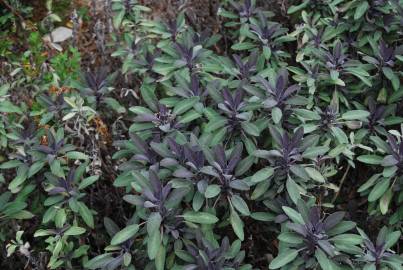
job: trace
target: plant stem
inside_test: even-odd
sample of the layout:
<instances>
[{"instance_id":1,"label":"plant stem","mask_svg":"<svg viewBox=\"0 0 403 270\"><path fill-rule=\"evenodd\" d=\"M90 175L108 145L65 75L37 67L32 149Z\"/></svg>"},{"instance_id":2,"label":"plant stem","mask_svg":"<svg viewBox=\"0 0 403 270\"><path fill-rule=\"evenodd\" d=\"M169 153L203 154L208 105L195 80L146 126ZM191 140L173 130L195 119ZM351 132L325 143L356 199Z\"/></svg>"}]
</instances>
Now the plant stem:
<instances>
[{"instance_id":1,"label":"plant stem","mask_svg":"<svg viewBox=\"0 0 403 270\"><path fill-rule=\"evenodd\" d=\"M339 195L343 184L350 169L350 165L348 165L348 166L342 177L339 187L339 189L335 195L334 196L332 200L332 204L334 203Z\"/></svg>"}]
</instances>

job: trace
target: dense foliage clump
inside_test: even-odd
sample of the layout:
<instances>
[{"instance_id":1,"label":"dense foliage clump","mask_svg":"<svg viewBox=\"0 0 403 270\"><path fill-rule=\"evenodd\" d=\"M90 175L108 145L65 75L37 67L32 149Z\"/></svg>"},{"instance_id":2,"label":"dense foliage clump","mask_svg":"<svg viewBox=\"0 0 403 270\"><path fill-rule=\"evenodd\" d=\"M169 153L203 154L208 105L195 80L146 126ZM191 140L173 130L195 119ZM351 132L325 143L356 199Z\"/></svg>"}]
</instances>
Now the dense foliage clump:
<instances>
[{"instance_id":1,"label":"dense foliage clump","mask_svg":"<svg viewBox=\"0 0 403 270\"><path fill-rule=\"evenodd\" d=\"M82 1L47 1L45 6L14 0L0 0L0 165L0 266L4 269L210 269L327 269L399 270L403 268L402 242L403 210L403 1L334 0L330 1L217 1L204 1L212 8L215 24L199 32L196 6L181 6L174 16L158 16L150 4L132 0Z\"/></svg>"}]
</instances>

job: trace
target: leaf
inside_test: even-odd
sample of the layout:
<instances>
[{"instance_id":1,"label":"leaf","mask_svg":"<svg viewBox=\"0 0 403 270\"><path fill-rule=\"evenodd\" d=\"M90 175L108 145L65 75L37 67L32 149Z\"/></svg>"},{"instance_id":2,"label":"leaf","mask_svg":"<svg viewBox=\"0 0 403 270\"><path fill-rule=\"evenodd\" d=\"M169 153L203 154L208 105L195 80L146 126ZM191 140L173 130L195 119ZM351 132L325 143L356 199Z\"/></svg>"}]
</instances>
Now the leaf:
<instances>
[{"instance_id":1,"label":"leaf","mask_svg":"<svg viewBox=\"0 0 403 270\"><path fill-rule=\"evenodd\" d=\"M243 222L237 213L232 208L230 215L230 222L235 234L236 234L238 238L242 241L244 240L244 233L243 229L244 225Z\"/></svg>"},{"instance_id":2,"label":"leaf","mask_svg":"<svg viewBox=\"0 0 403 270\"><path fill-rule=\"evenodd\" d=\"M311 1L309 0L307 0L305 1L300 4L296 6L295 5L291 6L290 7L287 11L287 14L292 14L298 11L304 9Z\"/></svg>"},{"instance_id":3,"label":"leaf","mask_svg":"<svg viewBox=\"0 0 403 270\"><path fill-rule=\"evenodd\" d=\"M379 202L380 210L383 215L385 215L388 211L389 205L393 195L393 192L391 188L382 196L382 197Z\"/></svg>"},{"instance_id":4,"label":"leaf","mask_svg":"<svg viewBox=\"0 0 403 270\"><path fill-rule=\"evenodd\" d=\"M252 136L258 136L260 135L260 131L256 125L250 122L245 121L241 123L242 129L248 134Z\"/></svg>"},{"instance_id":5,"label":"leaf","mask_svg":"<svg viewBox=\"0 0 403 270\"><path fill-rule=\"evenodd\" d=\"M50 165L51 171L53 174L59 177L65 178L63 177L65 177L64 173L63 168L62 168L59 160L55 159Z\"/></svg>"},{"instance_id":6,"label":"leaf","mask_svg":"<svg viewBox=\"0 0 403 270\"><path fill-rule=\"evenodd\" d=\"M371 176L370 179L369 179L362 185L361 185L357 191L361 193L362 192L366 190L374 185L381 175L382 174L375 174Z\"/></svg>"},{"instance_id":7,"label":"leaf","mask_svg":"<svg viewBox=\"0 0 403 270\"><path fill-rule=\"evenodd\" d=\"M242 215L249 216L250 214L250 212L248 206L244 200L238 195L235 195L231 196L231 202L235 209L239 211Z\"/></svg>"},{"instance_id":8,"label":"leaf","mask_svg":"<svg viewBox=\"0 0 403 270\"><path fill-rule=\"evenodd\" d=\"M214 185L209 185L206 189L206 190L204 194L206 198L213 198L215 197L220 193L221 189L219 185L213 184Z\"/></svg>"},{"instance_id":9,"label":"leaf","mask_svg":"<svg viewBox=\"0 0 403 270\"><path fill-rule=\"evenodd\" d=\"M318 247L315 252L315 256L320 265L322 269L331 270L336 270L333 266L331 262L327 257L325 253L320 249Z\"/></svg>"},{"instance_id":10,"label":"leaf","mask_svg":"<svg viewBox=\"0 0 403 270\"><path fill-rule=\"evenodd\" d=\"M106 254L99 255L90 260L84 264L84 267L93 270L98 269L103 267L109 263L113 260L114 260L111 253L104 253Z\"/></svg>"},{"instance_id":11,"label":"leaf","mask_svg":"<svg viewBox=\"0 0 403 270\"><path fill-rule=\"evenodd\" d=\"M181 101L176 104L173 110L173 113L177 115L180 115L186 112L192 108L199 100L199 98L197 97L193 97L191 98L185 99Z\"/></svg>"},{"instance_id":12,"label":"leaf","mask_svg":"<svg viewBox=\"0 0 403 270\"><path fill-rule=\"evenodd\" d=\"M301 237L297 234L293 232L283 232L276 238L282 242L293 244L301 244L303 241Z\"/></svg>"},{"instance_id":13,"label":"leaf","mask_svg":"<svg viewBox=\"0 0 403 270\"><path fill-rule=\"evenodd\" d=\"M219 219L214 215L209 213L203 212L198 212L190 211L183 214L183 218L187 221L200 224L213 224L217 222L218 222Z\"/></svg>"},{"instance_id":14,"label":"leaf","mask_svg":"<svg viewBox=\"0 0 403 270\"><path fill-rule=\"evenodd\" d=\"M156 258L155 257L155 262L156 270L162 270L166 269L165 266L166 254L166 250L164 246L162 245L161 245L158 251Z\"/></svg>"},{"instance_id":15,"label":"leaf","mask_svg":"<svg viewBox=\"0 0 403 270\"><path fill-rule=\"evenodd\" d=\"M66 221L66 213L64 209L62 208L61 208L57 210L54 221L57 228L62 228Z\"/></svg>"},{"instance_id":16,"label":"leaf","mask_svg":"<svg viewBox=\"0 0 403 270\"><path fill-rule=\"evenodd\" d=\"M9 101L8 100L4 100L0 102L0 112L5 113L16 113L21 114L23 113L20 107L16 106Z\"/></svg>"},{"instance_id":17,"label":"leaf","mask_svg":"<svg viewBox=\"0 0 403 270\"><path fill-rule=\"evenodd\" d=\"M399 78L393 71L393 70L388 67L383 67L382 70L384 74L392 83L393 88L395 91L399 90L400 86L400 82Z\"/></svg>"},{"instance_id":18,"label":"leaf","mask_svg":"<svg viewBox=\"0 0 403 270\"><path fill-rule=\"evenodd\" d=\"M317 157L318 156L323 155L329 151L329 147L327 146L313 146L315 147L310 147L305 150L302 155L304 158L313 159Z\"/></svg>"},{"instance_id":19,"label":"leaf","mask_svg":"<svg viewBox=\"0 0 403 270\"><path fill-rule=\"evenodd\" d=\"M137 224L133 224L126 227L113 236L112 240L111 241L111 245L118 245L128 240L134 236L137 233L139 229L139 225Z\"/></svg>"},{"instance_id":20,"label":"leaf","mask_svg":"<svg viewBox=\"0 0 403 270\"><path fill-rule=\"evenodd\" d=\"M107 97L103 99L103 103L104 101L108 106L110 108L116 111L117 113L122 114L126 113L126 108L119 103L116 99L108 97Z\"/></svg>"},{"instance_id":21,"label":"leaf","mask_svg":"<svg viewBox=\"0 0 403 270\"><path fill-rule=\"evenodd\" d=\"M335 236L329 240L331 240L333 241L337 244L348 245L356 245L361 244L363 240L361 236L360 235L352 234L342 234Z\"/></svg>"},{"instance_id":22,"label":"leaf","mask_svg":"<svg viewBox=\"0 0 403 270\"><path fill-rule=\"evenodd\" d=\"M147 242L147 253L149 257L151 260L155 259L160 248L161 244L161 240L162 240L160 231L159 230L155 230L157 231L154 231L150 234L149 235Z\"/></svg>"},{"instance_id":23,"label":"leaf","mask_svg":"<svg viewBox=\"0 0 403 270\"><path fill-rule=\"evenodd\" d=\"M295 182L292 178L288 177L286 184L286 188L289 195L291 199L294 203L295 204L297 204L298 200L301 199L301 198L298 185Z\"/></svg>"},{"instance_id":24,"label":"leaf","mask_svg":"<svg viewBox=\"0 0 403 270\"><path fill-rule=\"evenodd\" d=\"M200 114L194 110L191 110L185 113L185 114L181 116L179 122L183 124L189 123L190 122L201 117L201 114Z\"/></svg>"},{"instance_id":25,"label":"leaf","mask_svg":"<svg viewBox=\"0 0 403 270\"><path fill-rule=\"evenodd\" d=\"M46 162L44 161L38 161L31 165L31 166L28 171L28 178L32 177L33 176L43 168L44 165L45 167Z\"/></svg>"},{"instance_id":26,"label":"leaf","mask_svg":"<svg viewBox=\"0 0 403 270\"><path fill-rule=\"evenodd\" d=\"M9 169L14 168L22 164L21 161L17 160L10 160L6 162L4 162L1 164L0 165L0 169Z\"/></svg>"},{"instance_id":27,"label":"leaf","mask_svg":"<svg viewBox=\"0 0 403 270\"><path fill-rule=\"evenodd\" d=\"M80 190L85 188L91 185L99 179L99 175L93 175L95 176L91 176L86 178L82 180L78 188Z\"/></svg>"},{"instance_id":28,"label":"leaf","mask_svg":"<svg viewBox=\"0 0 403 270\"><path fill-rule=\"evenodd\" d=\"M300 213L299 213L295 210L291 208L286 206L282 206L283 211L284 211L289 218L294 222L300 224L304 224L303 218L302 217Z\"/></svg>"},{"instance_id":29,"label":"leaf","mask_svg":"<svg viewBox=\"0 0 403 270\"><path fill-rule=\"evenodd\" d=\"M84 228L76 226L73 226L69 228L64 234L65 235L71 236L80 235L86 232L86 230Z\"/></svg>"},{"instance_id":30,"label":"leaf","mask_svg":"<svg viewBox=\"0 0 403 270\"><path fill-rule=\"evenodd\" d=\"M88 158L88 156L81 152L75 151L71 151L66 154L66 157L70 159L81 160L87 160Z\"/></svg>"},{"instance_id":31,"label":"leaf","mask_svg":"<svg viewBox=\"0 0 403 270\"><path fill-rule=\"evenodd\" d=\"M279 253L276 258L273 259L270 263L269 268L272 269L278 269L294 260L298 255L298 250L292 249L286 249Z\"/></svg>"},{"instance_id":32,"label":"leaf","mask_svg":"<svg viewBox=\"0 0 403 270\"><path fill-rule=\"evenodd\" d=\"M90 228L94 228L94 221L93 216L90 209L83 203L81 202L79 202L79 213L82 218L84 221Z\"/></svg>"},{"instance_id":33,"label":"leaf","mask_svg":"<svg viewBox=\"0 0 403 270\"><path fill-rule=\"evenodd\" d=\"M51 32L52 40L48 40L54 43L59 43L63 42L68 39L72 37L73 34L72 29L65 27L61 26L56 28ZM45 36L44 39L49 38L51 37L47 36Z\"/></svg>"},{"instance_id":34,"label":"leaf","mask_svg":"<svg viewBox=\"0 0 403 270\"><path fill-rule=\"evenodd\" d=\"M272 110L272 118L275 124L277 124L281 121L282 115L282 111L278 107L274 107Z\"/></svg>"},{"instance_id":35,"label":"leaf","mask_svg":"<svg viewBox=\"0 0 403 270\"><path fill-rule=\"evenodd\" d=\"M157 212L152 212L147 220L147 233L150 234L160 230L160 226L162 221L161 215Z\"/></svg>"},{"instance_id":36,"label":"leaf","mask_svg":"<svg viewBox=\"0 0 403 270\"><path fill-rule=\"evenodd\" d=\"M339 143L343 144L347 144L348 143L348 139L346 133L345 135L344 131L337 127L333 127L335 126L331 127L332 132L335 137L339 142Z\"/></svg>"},{"instance_id":37,"label":"leaf","mask_svg":"<svg viewBox=\"0 0 403 270\"><path fill-rule=\"evenodd\" d=\"M375 155L362 155L358 157L357 156L357 160L364 163L374 165L380 165L382 162L383 161L383 157Z\"/></svg>"},{"instance_id":38,"label":"leaf","mask_svg":"<svg viewBox=\"0 0 403 270\"><path fill-rule=\"evenodd\" d=\"M400 231L396 231L389 233L386 237L385 250L389 249L395 245L399 240L400 239L401 233Z\"/></svg>"},{"instance_id":39,"label":"leaf","mask_svg":"<svg viewBox=\"0 0 403 270\"><path fill-rule=\"evenodd\" d=\"M267 167L269 168L264 168L255 173L250 180L254 183L258 183L266 180L273 175L274 171L274 168L273 168Z\"/></svg>"},{"instance_id":40,"label":"leaf","mask_svg":"<svg viewBox=\"0 0 403 270\"><path fill-rule=\"evenodd\" d=\"M342 119L347 120L363 120L367 118L370 114L369 112L362 110L353 110L346 112L342 115Z\"/></svg>"},{"instance_id":41,"label":"leaf","mask_svg":"<svg viewBox=\"0 0 403 270\"><path fill-rule=\"evenodd\" d=\"M366 12L369 9L369 5L367 1L363 1L365 2L361 2L360 5L356 8L354 16L354 20L357 20L361 18Z\"/></svg>"},{"instance_id":42,"label":"leaf","mask_svg":"<svg viewBox=\"0 0 403 270\"><path fill-rule=\"evenodd\" d=\"M113 25L115 29L119 29L123 19L125 15L125 9L123 9L118 13L117 14L117 15L113 17Z\"/></svg>"},{"instance_id":43,"label":"leaf","mask_svg":"<svg viewBox=\"0 0 403 270\"><path fill-rule=\"evenodd\" d=\"M236 50L249 50L255 47L255 45L253 43L249 42L244 42L240 43L237 43L231 46L231 49Z\"/></svg>"},{"instance_id":44,"label":"leaf","mask_svg":"<svg viewBox=\"0 0 403 270\"><path fill-rule=\"evenodd\" d=\"M368 196L368 201L371 202L375 201L381 197L386 191L389 188L390 180L389 178L384 178L375 185L371 191Z\"/></svg>"},{"instance_id":45,"label":"leaf","mask_svg":"<svg viewBox=\"0 0 403 270\"><path fill-rule=\"evenodd\" d=\"M312 179L318 182L323 183L325 182L325 179L319 171L314 168L308 167L306 167L305 170L307 172L311 179Z\"/></svg>"}]
</instances>

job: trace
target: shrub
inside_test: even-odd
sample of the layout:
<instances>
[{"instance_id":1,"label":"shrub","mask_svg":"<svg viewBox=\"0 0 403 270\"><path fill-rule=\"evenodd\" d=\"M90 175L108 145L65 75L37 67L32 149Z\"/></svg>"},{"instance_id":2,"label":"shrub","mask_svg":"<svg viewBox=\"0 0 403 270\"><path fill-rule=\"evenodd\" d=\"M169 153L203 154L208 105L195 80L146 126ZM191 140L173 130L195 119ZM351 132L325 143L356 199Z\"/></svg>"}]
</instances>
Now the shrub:
<instances>
[{"instance_id":1,"label":"shrub","mask_svg":"<svg viewBox=\"0 0 403 270\"><path fill-rule=\"evenodd\" d=\"M47 14L22 48L13 52L13 41L0 41L0 56L4 61L0 79L0 143L1 147L0 204L0 245L7 250L4 267L12 267L12 259L37 269L398 269L403 265L400 245L403 216L403 185L402 100L402 1L289 1L283 4L286 10L268 10L261 1L221 1L218 11L219 27L199 33L191 27L192 20L186 10L178 13L175 19L164 21L150 19L151 10L135 1L105 1L102 15L97 12L97 1L93 1L89 10L74 11L72 44L45 43L40 37L53 31L61 19L52 9L58 2L48 1ZM80 45L79 17L91 26L85 11L98 20L93 24L97 55L92 63L85 63L86 53ZM14 1L6 1L9 12L0 14L0 26L4 28L22 19ZM8 31L7 35L21 39L16 32Z\"/></svg>"}]
</instances>

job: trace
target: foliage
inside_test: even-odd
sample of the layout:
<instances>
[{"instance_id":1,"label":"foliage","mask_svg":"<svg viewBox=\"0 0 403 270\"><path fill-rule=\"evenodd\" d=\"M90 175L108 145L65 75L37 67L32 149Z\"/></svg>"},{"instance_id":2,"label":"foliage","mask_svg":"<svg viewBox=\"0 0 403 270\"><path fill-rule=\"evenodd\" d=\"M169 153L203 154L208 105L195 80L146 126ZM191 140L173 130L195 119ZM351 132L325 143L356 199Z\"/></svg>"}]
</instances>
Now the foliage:
<instances>
[{"instance_id":1,"label":"foliage","mask_svg":"<svg viewBox=\"0 0 403 270\"><path fill-rule=\"evenodd\" d=\"M56 13L58 1L47 1L46 13L30 32L22 26L33 10L17 1L7 1L8 12L0 12L0 29L13 25L0 43L0 246L7 250L4 269L29 265L34 269L362 269L402 269L401 238L403 215L403 180L402 49L403 1L382 1L284 1L283 10L267 9L263 1L221 1L217 14L220 27L199 33L192 28L192 20L186 9L167 20L150 19L152 10L135 1L115 0L109 1L92 1L87 15L73 11L73 36L64 43L47 42L43 37L65 23ZM90 64L85 51L80 45L80 20L99 16L97 5L103 2L103 12L93 24L97 55ZM15 259L18 266L8 263Z\"/></svg>"}]
</instances>

